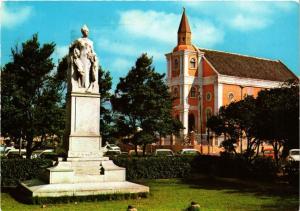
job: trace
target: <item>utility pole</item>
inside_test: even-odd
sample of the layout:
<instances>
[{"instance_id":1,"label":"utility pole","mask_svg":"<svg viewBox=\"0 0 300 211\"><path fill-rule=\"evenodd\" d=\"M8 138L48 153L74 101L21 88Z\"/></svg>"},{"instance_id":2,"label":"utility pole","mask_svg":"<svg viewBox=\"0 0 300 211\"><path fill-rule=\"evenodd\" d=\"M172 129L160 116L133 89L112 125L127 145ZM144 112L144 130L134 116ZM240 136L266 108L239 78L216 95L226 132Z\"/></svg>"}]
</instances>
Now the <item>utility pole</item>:
<instances>
[{"instance_id":1,"label":"utility pole","mask_svg":"<svg viewBox=\"0 0 300 211\"><path fill-rule=\"evenodd\" d=\"M199 120L200 126L200 150L201 154L203 153L202 134L202 98L201 93L199 90L198 95L199 110L199 114L200 122Z\"/></svg>"},{"instance_id":2,"label":"utility pole","mask_svg":"<svg viewBox=\"0 0 300 211\"><path fill-rule=\"evenodd\" d=\"M208 127L207 130L207 136L208 150L208 156L210 153L210 131Z\"/></svg>"},{"instance_id":3,"label":"utility pole","mask_svg":"<svg viewBox=\"0 0 300 211\"><path fill-rule=\"evenodd\" d=\"M240 152L242 155L242 145L243 139L242 134L243 136L242 130L240 127ZM241 100L243 100L243 90L244 86L240 85L239 85L241 89Z\"/></svg>"}]
</instances>

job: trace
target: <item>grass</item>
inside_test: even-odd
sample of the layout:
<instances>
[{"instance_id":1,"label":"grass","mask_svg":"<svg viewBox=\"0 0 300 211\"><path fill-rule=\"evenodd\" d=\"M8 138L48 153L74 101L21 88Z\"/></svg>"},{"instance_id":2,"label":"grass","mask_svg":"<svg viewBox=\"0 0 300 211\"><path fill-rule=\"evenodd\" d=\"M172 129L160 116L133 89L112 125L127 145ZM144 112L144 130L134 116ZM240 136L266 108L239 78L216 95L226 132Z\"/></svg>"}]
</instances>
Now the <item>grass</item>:
<instances>
[{"instance_id":1,"label":"grass","mask_svg":"<svg viewBox=\"0 0 300 211\"><path fill-rule=\"evenodd\" d=\"M188 206L191 201L195 201L199 203L201 207L201 211L206 210L217 211L254 210L252 211L263 210L276 210L281 211L298 210L299 205L298 198L298 189L287 187L287 185L281 184L258 183L256 182L242 181L234 179L229 179L198 177L194 177L185 182L178 179L152 180L138 181L149 186L151 192L149 197L145 199L113 201L89 202L75 202L67 204L47 204L45 208L42 208L41 205L31 205L21 204L13 198L7 193L1 193L2 200L1 205L2 211L35 211L39 210L64 211L116 211L125 211L128 205L134 205L140 211L181 211Z\"/></svg>"}]
</instances>

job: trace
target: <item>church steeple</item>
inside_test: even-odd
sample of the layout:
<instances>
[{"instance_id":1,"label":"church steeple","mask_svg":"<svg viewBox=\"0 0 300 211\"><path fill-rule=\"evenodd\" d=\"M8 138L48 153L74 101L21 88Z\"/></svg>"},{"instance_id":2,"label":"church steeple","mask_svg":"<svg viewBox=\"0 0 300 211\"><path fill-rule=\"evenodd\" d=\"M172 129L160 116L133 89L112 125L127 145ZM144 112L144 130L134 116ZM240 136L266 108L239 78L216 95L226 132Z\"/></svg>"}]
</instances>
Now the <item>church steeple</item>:
<instances>
[{"instance_id":1,"label":"church steeple","mask_svg":"<svg viewBox=\"0 0 300 211\"><path fill-rule=\"evenodd\" d=\"M183 12L180 24L178 30L178 45L191 45L191 32L189 24L188 19L185 13L185 8L183 8Z\"/></svg>"}]
</instances>

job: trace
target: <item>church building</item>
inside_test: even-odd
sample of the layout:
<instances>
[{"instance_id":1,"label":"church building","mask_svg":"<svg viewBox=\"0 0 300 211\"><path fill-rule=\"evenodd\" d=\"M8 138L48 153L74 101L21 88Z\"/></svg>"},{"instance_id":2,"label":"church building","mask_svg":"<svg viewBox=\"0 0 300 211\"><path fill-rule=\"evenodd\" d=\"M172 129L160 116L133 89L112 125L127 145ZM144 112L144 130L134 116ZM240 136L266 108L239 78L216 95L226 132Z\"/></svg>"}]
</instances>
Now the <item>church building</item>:
<instances>
[{"instance_id":1,"label":"church building","mask_svg":"<svg viewBox=\"0 0 300 211\"><path fill-rule=\"evenodd\" d=\"M182 122L185 128L182 133L186 136L189 132L193 131L199 134L206 134L206 121L212 114L216 114L221 106L226 105L234 101L238 101L242 99L247 95L252 95L256 97L259 91L263 89L278 87L285 81L292 79L297 79L296 75L284 64L280 61L254 57L243 55L199 48L192 44L192 34L186 14L184 9L178 31L178 37L177 44L173 51L166 54L167 64L167 77L168 85L172 94L175 98L173 105L173 115Z\"/></svg>"}]
</instances>

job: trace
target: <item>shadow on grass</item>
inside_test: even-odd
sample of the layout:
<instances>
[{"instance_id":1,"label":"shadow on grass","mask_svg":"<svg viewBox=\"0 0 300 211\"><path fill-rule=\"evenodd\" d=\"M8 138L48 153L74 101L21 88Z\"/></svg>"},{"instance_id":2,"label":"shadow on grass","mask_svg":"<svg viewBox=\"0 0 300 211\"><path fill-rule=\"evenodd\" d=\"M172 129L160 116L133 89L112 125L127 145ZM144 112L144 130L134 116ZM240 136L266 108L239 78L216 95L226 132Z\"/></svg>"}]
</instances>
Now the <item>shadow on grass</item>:
<instances>
[{"instance_id":1,"label":"shadow on grass","mask_svg":"<svg viewBox=\"0 0 300 211\"><path fill-rule=\"evenodd\" d=\"M182 180L182 183L187 184L192 188L200 189L215 190L223 190L224 192L229 194L234 193L244 193L253 194L259 198L278 197L275 203L270 205L263 205L262 209L267 210L283 210L287 211L292 210L298 211L299 207L299 188L288 184L283 182L276 181L270 182L259 182L247 179L224 178L200 175L192 175L188 178Z\"/></svg>"}]
</instances>

